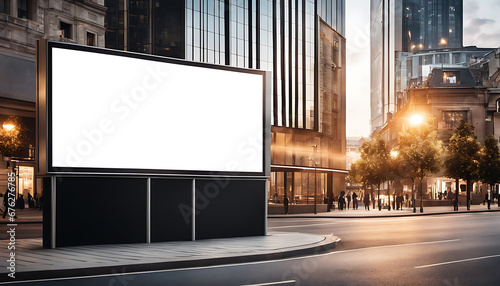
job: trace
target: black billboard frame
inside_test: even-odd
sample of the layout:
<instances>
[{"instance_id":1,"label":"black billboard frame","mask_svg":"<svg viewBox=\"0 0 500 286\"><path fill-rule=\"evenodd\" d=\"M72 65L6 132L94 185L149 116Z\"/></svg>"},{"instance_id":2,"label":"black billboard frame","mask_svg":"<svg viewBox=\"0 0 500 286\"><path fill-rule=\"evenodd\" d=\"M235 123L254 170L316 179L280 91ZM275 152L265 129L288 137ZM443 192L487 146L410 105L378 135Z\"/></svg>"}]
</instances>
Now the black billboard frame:
<instances>
[{"instance_id":1,"label":"black billboard frame","mask_svg":"<svg viewBox=\"0 0 500 286\"><path fill-rule=\"evenodd\" d=\"M268 178L270 174L271 117L270 91L271 73L267 71L212 64L138 53L87 46L52 41L40 40L37 44L37 106L37 124L39 131L37 137L37 170L37 175L133 175L154 177L159 176L214 177L261 178ZM196 170L141 169L117 168L92 168L70 167L54 167L52 160L52 68L51 64L52 54L52 48L56 48L103 54L115 56L119 56L150 61L229 71L261 75L263 80L262 103L263 111L262 172L231 172Z\"/></svg>"}]
</instances>

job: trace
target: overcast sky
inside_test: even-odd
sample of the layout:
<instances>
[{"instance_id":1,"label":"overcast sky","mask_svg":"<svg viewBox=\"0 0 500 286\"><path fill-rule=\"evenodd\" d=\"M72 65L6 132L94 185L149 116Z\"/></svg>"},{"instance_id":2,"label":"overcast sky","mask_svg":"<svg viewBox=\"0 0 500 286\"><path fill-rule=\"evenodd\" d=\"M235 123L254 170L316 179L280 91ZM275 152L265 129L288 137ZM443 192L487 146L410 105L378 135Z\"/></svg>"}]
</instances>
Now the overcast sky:
<instances>
[{"instance_id":1,"label":"overcast sky","mask_svg":"<svg viewBox=\"0 0 500 286\"><path fill-rule=\"evenodd\" d=\"M347 128L346 132L348 137L369 136L370 132L369 124L370 118L370 65L369 10L370 0L346 0L346 29L347 51ZM500 0L464 0L464 29L463 42L464 46L476 46L486 48L500 47Z\"/></svg>"}]
</instances>

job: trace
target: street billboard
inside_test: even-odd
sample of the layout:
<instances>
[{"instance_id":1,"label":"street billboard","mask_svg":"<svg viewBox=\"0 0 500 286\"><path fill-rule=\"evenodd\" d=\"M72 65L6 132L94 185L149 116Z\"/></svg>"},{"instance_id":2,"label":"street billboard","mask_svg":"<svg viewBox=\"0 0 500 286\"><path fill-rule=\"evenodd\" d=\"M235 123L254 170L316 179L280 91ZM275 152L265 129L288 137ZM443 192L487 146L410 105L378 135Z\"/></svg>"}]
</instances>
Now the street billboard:
<instances>
[{"instance_id":1,"label":"street billboard","mask_svg":"<svg viewBox=\"0 0 500 286\"><path fill-rule=\"evenodd\" d=\"M240 176L268 176L270 140L269 105L266 98L266 72L262 71L186 61L149 55L55 42L46 42L45 49L39 47L38 62L39 79L38 88L39 133L40 173L46 167L46 174L71 173L113 173L210 175L217 174Z\"/></svg>"}]
</instances>

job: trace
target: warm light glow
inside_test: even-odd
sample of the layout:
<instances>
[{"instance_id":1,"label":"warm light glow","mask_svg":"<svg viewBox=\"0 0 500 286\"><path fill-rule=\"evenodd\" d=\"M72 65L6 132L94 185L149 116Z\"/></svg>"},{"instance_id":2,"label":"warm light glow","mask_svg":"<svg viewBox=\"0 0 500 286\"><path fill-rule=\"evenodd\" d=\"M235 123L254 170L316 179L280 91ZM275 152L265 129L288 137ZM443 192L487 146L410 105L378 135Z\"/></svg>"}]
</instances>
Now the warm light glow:
<instances>
[{"instance_id":1,"label":"warm light glow","mask_svg":"<svg viewBox=\"0 0 500 286\"><path fill-rule=\"evenodd\" d=\"M449 29L449 33L452 33L454 31L451 29Z\"/></svg>"},{"instance_id":2,"label":"warm light glow","mask_svg":"<svg viewBox=\"0 0 500 286\"><path fill-rule=\"evenodd\" d=\"M390 153L391 157L396 158L398 155L398 151L392 150Z\"/></svg>"},{"instance_id":3,"label":"warm light glow","mask_svg":"<svg viewBox=\"0 0 500 286\"><path fill-rule=\"evenodd\" d=\"M15 126L13 124L5 123L7 124L3 124L3 128L9 131L13 130Z\"/></svg>"},{"instance_id":4,"label":"warm light glow","mask_svg":"<svg viewBox=\"0 0 500 286\"><path fill-rule=\"evenodd\" d=\"M416 114L412 116L410 120L411 120L412 125L420 125L423 121L423 120L422 116L421 116L417 114Z\"/></svg>"},{"instance_id":5,"label":"warm light glow","mask_svg":"<svg viewBox=\"0 0 500 286\"><path fill-rule=\"evenodd\" d=\"M423 44L419 44L419 48L422 49L423 48Z\"/></svg>"},{"instance_id":6,"label":"warm light glow","mask_svg":"<svg viewBox=\"0 0 500 286\"><path fill-rule=\"evenodd\" d=\"M446 39L442 38L440 42L440 44L446 44L447 43Z\"/></svg>"},{"instance_id":7,"label":"warm light glow","mask_svg":"<svg viewBox=\"0 0 500 286\"><path fill-rule=\"evenodd\" d=\"M414 45L412 45L411 48L413 49L417 46Z\"/></svg>"}]
</instances>

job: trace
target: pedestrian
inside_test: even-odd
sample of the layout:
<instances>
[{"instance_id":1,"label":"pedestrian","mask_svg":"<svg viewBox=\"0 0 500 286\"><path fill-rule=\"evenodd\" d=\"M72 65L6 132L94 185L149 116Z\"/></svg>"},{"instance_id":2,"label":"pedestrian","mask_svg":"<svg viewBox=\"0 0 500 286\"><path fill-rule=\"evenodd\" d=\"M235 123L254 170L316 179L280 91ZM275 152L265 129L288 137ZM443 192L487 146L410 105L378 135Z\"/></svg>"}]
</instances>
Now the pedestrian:
<instances>
[{"instance_id":1,"label":"pedestrian","mask_svg":"<svg viewBox=\"0 0 500 286\"><path fill-rule=\"evenodd\" d=\"M3 213L3 218L5 218L8 211L8 197L9 189L7 189L4 194L3 197L4 210Z\"/></svg>"},{"instance_id":2,"label":"pedestrian","mask_svg":"<svg viewBox=\"0 0 500 286\"><path fill-rule=\"evenodd\" d=\"M358 197L355 191L352 196L353 202L353 209L357 210L356 209L358 208L358 204L357 197Z\"/></svg>"},{"instance_id":3,"label":"pedestrian","mask_svg":"<svg viewBox=\"0 0 500 286\"><path fill-rule=\"evenodd\" d=\"M370 210L369 206L370 202L369 196L365 194L364 199L363 201L365 206L365 210L369 210L368 211Z\"/></svg>"},{"instance_id":4,"label":"pedestrian","mask_svg":"<svg viewBox=\"0 0 500 286\"><path fill-rule=\"evenodd\" d=\"M284 206L285 214L288 214L288 210L289 200L286 194L285 193L284 200L283 199Z\"/></svg>"},{"instance_id":5,"label":"pedestrian","mask_svg":"<svg viewBox=\"0 0 500 286\"><path fill-rule=\"evenodd\" d=\"M18 208L22 210L25 208L25 203L24 198L22 194L20 194L18 198L19 206Z\"/></svg>"},{"instance_id":6,"label":"pedestrian","mask_svg":"<svg viewBox=\"0 0 500 286\"><path fill-rule=\"evenodd\" d=\"M349 192L346 197L347 199L347 211L350 207L351 196Z\"/></svg>"},{"instance_id":7,"label":"pedestrian","mask_svg":"<svg viewBox=\"0 0 500 286\"><path fill-rule=\"evenodd\" d=\"M331 211L333 207L333 203L334 199L333 197L333 193L330 193L329 197L328 198L328 211Z\"/></svg>"},{"instance_id":8,"label":"pedestrian","mask_svg":"<svg viewBox=\"0 0 500 286\"><path fill-rule=\"evenodd\" d=\"M458 211L458 198L457 194L458 190L456 190L455 193L455 199L453 200L454 202L454 211Z\"/></svg>"},{"instance_id":9,"label":"pedestrian","mask_svg":"<svg viewBox=\"0 0 500 286\"><path fill-rule=\"evenodd\" d=\"M491 191L489 188L487 191L486 197L488 206L488 210L490 210L491 195Z\"/></svg>"},{"instance_id":10,"label":"pedestrian","mask_svg":"<svg viewBox=\"0 0 500 286\"><path fill-rule=\"evenodd\" d=\"M33 204L33 198L29 192L28 194L28 206L29 208L33 208L34 207Z\"/></svg>"}]
</instances>

